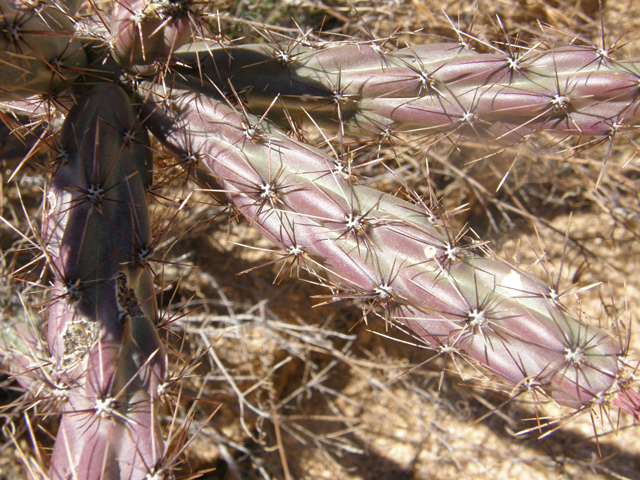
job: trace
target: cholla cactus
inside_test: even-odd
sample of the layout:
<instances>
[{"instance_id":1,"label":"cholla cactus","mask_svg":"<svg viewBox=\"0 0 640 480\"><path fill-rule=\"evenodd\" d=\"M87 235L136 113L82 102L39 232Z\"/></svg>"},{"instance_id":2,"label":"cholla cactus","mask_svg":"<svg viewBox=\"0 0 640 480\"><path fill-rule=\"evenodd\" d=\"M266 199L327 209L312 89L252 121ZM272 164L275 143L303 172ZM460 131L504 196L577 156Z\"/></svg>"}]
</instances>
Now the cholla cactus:
<instances>
[{"instance_id":1,"label":"cholla cactus","mask_svg":"<svg viewBox=\"0 0 640 480\"><path fill-rule=\"evenodd\" d=\"M257 115L269 107L277 96L293 119L303 118L303 111L311 113L315 122L324 125L337 125L359 135L390 135L408 131L433 135L444 132L473 135L499 142L513 142L535 133L550 130L559 134L586 135L606 135L615 133L623 125L635 124L638 116L636 100L640 73L633 62L613 60L608 53L586 46L576 45L544 50L532 49L522 53L504 52L481 54L457 43L429 44L388 51L376 45L346 43L312 48L294 44L284 52L269 45L249 45L232 48L196 44L176 53L177 71L181 79L189 78L194 84L202 74L220 90L227 90L231 84L236 91L247 91L243 98Z\"/></svg>"},{"instance_id":2,"label":"cholla cactus","mask_svg":"<svg viewBox=\"0 0 640 480\"><path fill-rule=\"evenodd\" d=\"M381 316L389 328L406 327L428 347L442 354L461 356L490 375L515 396L527 392L580 412L605 412L613 406L639 418L640 398L635 388L637 362L629 358L623 332L590 325L563 305L556 287L497 257L484 242L453 229L451 215L413 189L399 171L393 172L406 199L362 184L344 150L325 151L304 141L304 128L311 126L324 134L332 129L341 148L356 136L376 146L401 134L430 138L427 149L438 139L467 139L501 147L544 134L611 139L636 124L640 69L634 60L615 60L611 51L577 44L553 47L538 44L524 50L487 44L488 54L474 51L464 42L396 47L390 42L347 40L321 43L307 34L294 39L261 32L268 45L236 45L213 28L211 2L119 0L98 12L94 4L8 1L0 2L3 39L0 48L0 97L6 113L44 119L46 128L33 152L45 144L53 150L39 245L54 278L46 308L46 355L32 332L3 331L1 351L18 363L12 371L27 390L44 381L55 392L61 420L50 460L50 479L168 479L181 451L164 438L159 425L159 407L172 380L167 368L166 347L161 340L150 259L156 245L147 200L156 191L149 131L196 185L234 208L280 250L280 256L330 290L323 304L354 298L363 305L363 320Z\"/></svg>"},{"instance_id":3,"label":"cholla cactus","mask_svg":"<svg viewBox=\"0 0 640 480\"><path fill-rule=\"evenodd\" d=\"M159 465L164 449L157 418L159 388L166 378L165 354L155 326L156 309L151 277L141 257L152 241L146 195L151 182L152 166L146 131L139 125L127 96L119 86L98 85L85 94L68 114L58 140L58 162L48 194L43 239L56 278L47 324L47 340L55 370L65 391L63 415L51 462L51 478L142 478Z\"/></svg>"},{"instance_id":4,"label":"cholla cactus","mask_svg":"<svg viewBox=\"0 0 640 480\"><path fill-rule=\"evenodd\" d=\"M640 397L620 383L625 366L619 363L622 353L615 339L568 314L557 301L550 287L521 271L498 260L482 258L472 252L480 247L460 245L443 219L426 206L408 203L373 189L357 185L325 155L276 131L270 132L257 127L249 133L246 125L258 125L256 117L245 117L225 105L208 97L183 91L168 92L157 86L148 97L149 121L153 133L179 158L195 156L192 175L202 187L225 192L243 214L266 236L315 275L321 267L339 294L369 299L371 311L380 307L389 321L403 323L433 346L464 353L512 385L543 389L559 403L580 409L611 400L634 414Z\"/></svg>"}]
</instances>

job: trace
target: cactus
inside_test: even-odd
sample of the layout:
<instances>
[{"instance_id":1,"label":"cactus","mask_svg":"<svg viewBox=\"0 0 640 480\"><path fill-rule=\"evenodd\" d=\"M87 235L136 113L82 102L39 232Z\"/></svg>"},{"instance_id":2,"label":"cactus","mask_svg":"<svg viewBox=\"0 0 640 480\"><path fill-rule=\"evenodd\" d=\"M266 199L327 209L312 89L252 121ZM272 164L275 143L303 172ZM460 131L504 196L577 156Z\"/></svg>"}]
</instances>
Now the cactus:
<instances>
[{"instance_id":1,"label":"cactus","mask_svg":"<svg viewBox=\"0 0 640 480\"><path fill-rule=\"evenodd\" d=\"M148 124L156 137L179 159L195 155L192 177L204 188L224 191L243 215L277 246L299 259L305 269L318 275L318 267L323 269L338 294L370 299L371 310L381 307L387 320L402 322L433 347L460 350L511 385L537 385L559 403L580 409L609 400L637 416L636 408L615 397L619 394L639 406L640 397L619 382L626 367L617 364L622 353L615 339L567 314L554 298L549 286L510 265L472 253L480 247L460 245L451 235L445 222L426 206L414 205L370 188L354 184L348 177L338 174L335 162L321 153L276 131L255 130L248 134L246 124L257 125L257 117L245 118L233 109L206 96L148 86ZM147 92L144 83L139 91Z\"/></svg>"},{"instance_id":2,"label":"cactus","mask_svg":"<svg viewBox=\"0 0 640 480\"><path fill-rule=\"evenodd\" d=\"M174 51L189 39L191 33L190 26L189 9L185 2L158 2L143 0L129 2L117 2L114 6L110 26L113 33L113 44L112 48L114 59L125 68L129 68L152 64L159 59L165 59L170 57Z\"/></svg>"},{"instance_id":3,"label":"cactus","mask_svg":"<svg viewBox=\"0 0 640 480\"><path fill-rule=\"evenodd\" d=\"M65 8L51 2L32 6L11 1L2 1L0 5L2 40L0 40L0 61L2 65L0 99L5 100L22 98L36 94L53 94L72 84L76 80L82 69L86 68L86 56L79 39L73 39L74 29L71 15L75 12L77 2L68 2Z\"/></svg>"},{"instance_id":4,"label":"cactus","mask_svg":"<svg viewBox=\"0 0 640 480\"><path fill-rule=\"evenodd\" d=\"M152 175L151 155L145 130L136 123L136 118L125 92L116 85L97 85L82 97L67 116L59 138L60 159L47 194L48 208L43 229L43 239L56 279L47 324L47 339L54 368L66 390L61 422L51 461L51 478L142 478L159 464L164 448L157 421L158 391L166 376L165 354L155 326L156 311L151 276L136 256L152 242L146 195Z\"/></svg>"},{"instance_id":5,"label":"cactus","mask_svg":"<svg viewBox=\"0 0 640 480\"><path fill-rule=\"evenodd\" d=\"M389 135L406 131L433 134L455 131L500 141L516 142L527 136L547 130L570 135L608 135L624 124L634 124L637 120L636 103L639 74L635 63L628 61L614 61L608 54L588 46L575 45L549 49L530 49L519 55L502 52L480 54L456 43L419 45L387 52L376 45L346 43L319 48L294 46L284 52L269 45L249 45L230 48L195 44L175 53L177 75L197 83L201 74L221 90L227 90L230 84L238 91L248 91L243 100L257 114L263 113L277 96L294 120L304 119L303 112L311 112L317 124L345 127L360 135Z\"/></svg>"},{"instance_id":6,"label":"cactus","mask_svg":"<svg viewBox=\"0 0 640 480\"><path fill-rule=\"evenodd\" d=\"M480 52L467 42L474 37L454 26L458 40L421 45L389 38L324 40L307 32L295 38L248 23L261 45L226 38L215 2L122 0L99 7L92 2L0 1L1 103L5 120L20 133L32 131L25 159L11 174L16 178L28 159L48 154L42 227L35 240L52 278L43 311L44 338L38 338L36 318L11 311L0 333L0 352L33 405L46 404L59 421L45 475L53 479L170 479L194 436L187 433L203 396L198 392L191 407L182 411L180 381L197 372L204 357L215 364L237 395L241 428L259 444L262 440L246 425L246 413L273 421L284 477L290 479L281 431L297 436L276 414L287 402L268 401L273 411L248 399L255 387L244 390L232 379L211 342L181 368L167 365L172 350L171 320L162 319L153 280L170 289L152 265L163 236L175 227L169 213L150 213L149 203L171 209L166 190L179 189L180 211L188 205L193 183L236 218L241 216L277 248L276 259L288 261L287 270L325 288L318 306L336 308L338 301L354 301L361 306L358 323L380 318L389 332L408 332L414 341L438 356L461 358L493 380L493 389L507 393L509 401L526 394L537 403L544 398L571 412L559 422L582 414L606 420L615 407L638 421L640 414L635 358L621 325L595 325L565 306L556 278L549 284L519 266L505 261L466 227L454 227L461 204L447 211L432 194L429 171L412 179L402 158L434 150L441 140L453 146L445 155L465 150L465 142L480 142L491 157L540 138L577 138L572 153L631 134L638 117L639 61L616 56L614 49L573 41L563 46L544 40L524 49L507 38L501 42L480 41ZM633 212L620 212L615 189L634 191L627 178L610 183L603 164L595 179L586 174L594 201L633 228ZM478 182L468 181L480 202L490 202L510 221L509 213L535 218L519 200L507 204ZM402 152L391 149L398 163L378 168L385 145L401 141ZM45 273L34 281L30 262L12 275L29 283L42 283ZM555 421L540 419L536 404L534 431L554 430ZM171 412L168 432L161 431L161 405ZM369 181L363 172L382 175L381 186ZM174 427L180 412L186 412L183 429ZM458 179L468 180L463 170L450 166ZM6 408L12 422L20 402ZM222 209L209 207L208 218L218 217ZM504 176L498 187L512 188ZM206 429L208 417L194 433Z\"/></svg>"}]
</instances>

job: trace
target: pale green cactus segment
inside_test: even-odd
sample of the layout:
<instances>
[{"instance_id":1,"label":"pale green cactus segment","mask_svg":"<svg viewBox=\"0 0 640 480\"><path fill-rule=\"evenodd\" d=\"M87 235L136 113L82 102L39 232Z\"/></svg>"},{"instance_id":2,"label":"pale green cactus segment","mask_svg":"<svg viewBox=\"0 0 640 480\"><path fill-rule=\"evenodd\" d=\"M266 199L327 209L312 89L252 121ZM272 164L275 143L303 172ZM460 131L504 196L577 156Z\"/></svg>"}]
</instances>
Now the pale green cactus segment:
<instances>
[{"instance_id":1,"label":"pale green cactus segment","mask_svg":"<svg viewBox=\"0 0 640 480\"><path fill-rule=\"evenodd\" d=\"M255 117L239 113L223 103L189 91L166 91L161 87L143 83L140 91L156 104L148 106L151 130L179 159L191 158L188 168L194 180L204 187L226 193L242 214L266 236L314 275L322 271L333 291L329 298L361 298L365 304L364 310L407 325L434 348L455 350L488 369L510 387L528 383L542 389L558 403L580 409L586 408L604 396L617 394L621 347L614 338L568 313L555 299L550 288L541 281L491 256L487 258L474 253L479 247L459 245L443 219L439 218L424 205L411 203L356 183L349 175L321 151L295 141Z\"/></svg>"},{"instance_id":2,"label":"pale green cactus segment","mask_svg":"<svg viewBox=\"0 0 640 480\"><path fill-rule=\"evenodd\" d=\"M36 5L25 2L21 4L8 0L1 0L0 5L0 100L17 100L37 94L51 94L72 84L87 66L87 59L81 41L74 37L74 24L66 8L61 8L54 2L40 2ZM77 8L77 2L70 2L69 8Z\"/></svg>"},{"instance_id":3,"label":"pale green cactus segment","mask_svg":"<svg viewBox=\"0 0 640 480\"><path fill-rule=\"evenodd\" d=\"M69 386L51 462L51 478L144 478L161 459L165 449L156 418L159 388L166 376L166 354L155 327L156 311L151 275L146 266L146 252L151 247L152 237L146 196L152 182L151 173L152 162L148 134L137 117L126 92L114 84L101 84L82 96L67 116L58 140L58 162L48 191L42 239L56 278L48 313L47 339L55 371L61 382Z\"/></svg>"},{"instance_id":4,"label":"pale green cactus segment","mask_svg":"<svg viewBox=\"0 0 640 480\"><path fill-rule=\"evenodd\" d=\"M3 310L0 314L0 357L6 365L8 371L26 391L33 393L42 385L41 380L50 374L50 365L44 342L40 335L41 321L37 315L24 308L24 305L15 305L15 308Z\"/></svg>"},{"instance_id":5,"label":"pale green cactus segment","mask_svg":"<svg viewBox=\"0 0 640 480\"><path fill-rule=\"evenodd\" d=\"M311 113L316 123L335 127L340 124L354 133L376 135L391 130L433 133L468 130L473 134L500 140L509 140L545 130L574 135L608 135L621 126L631 126L638 121L637 100L640 92L637 62L626 60L618 62L603 56L595 48L575 46L541 50L531 49L517 58L504 53L480 54L453 43L415 46L387 52L372 45L340 44L317 48L295 45L277 48L272 45L251 45L222 48L216 45L196 43L182 49L176 55L181 82L188 82L193 89L211 94L207 89L233 95L229 85L256 115L271 107L273 118L278 118L278 109L284 106L294 120L307 121L306 114Z\"/></svg>"}]
</instances>

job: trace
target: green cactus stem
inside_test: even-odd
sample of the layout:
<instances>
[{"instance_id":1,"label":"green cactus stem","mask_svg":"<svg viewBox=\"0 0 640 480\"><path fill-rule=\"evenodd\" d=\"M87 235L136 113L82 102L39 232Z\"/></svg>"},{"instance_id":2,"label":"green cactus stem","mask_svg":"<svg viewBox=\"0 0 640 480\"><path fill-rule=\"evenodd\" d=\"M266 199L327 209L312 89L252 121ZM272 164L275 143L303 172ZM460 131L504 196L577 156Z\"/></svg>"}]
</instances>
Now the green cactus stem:
<instances>
[{"instance_id":1,"label":"green cactus stem","mask_svg":"<svg viewBox=\"0 0 640 480\"><path fill-rule=\"evenodd\" d=\"M608 402L627 395L636 400L635 393L620 386L622 349L614 338L570 314L553 298L551 289L541 281L497 258L478 256L479 246L460 244L445 222L421 203L415 204L358 184L331 159L318 150L291 139L269 125L206 96L183 90L167 90L155 84L142 84L140 92L147 94L150 129L177 159L192 158L188 168L193 179L203 188L226 193L241 213L272 242L298 259L314 277L324 272L324 281L333 291L329 298L366 298L370 312L377 311L389 321L405 324L434 348L454 350L483 366L512 387L528 383L543 389L555 402L581 410L600 403L604 395Z\"/></svg>"}]
</instances>

